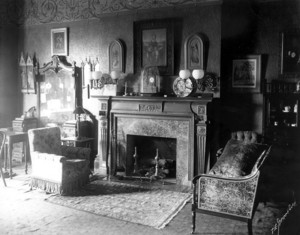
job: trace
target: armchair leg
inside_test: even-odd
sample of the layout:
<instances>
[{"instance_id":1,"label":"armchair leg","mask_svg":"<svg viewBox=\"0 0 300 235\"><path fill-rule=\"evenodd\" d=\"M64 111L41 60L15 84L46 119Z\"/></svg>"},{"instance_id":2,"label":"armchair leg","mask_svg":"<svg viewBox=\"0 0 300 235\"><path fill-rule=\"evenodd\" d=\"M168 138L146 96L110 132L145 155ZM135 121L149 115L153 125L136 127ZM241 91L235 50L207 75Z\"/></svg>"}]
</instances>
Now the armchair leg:
<instances>
[{"instance_id":1,"label":"armchair leg","mask_svg":"<svg viewBox=\"0 0 300 235\"><path fill-rule=\"evenodd\" d=\"M192 229L191 234L194 234L195 230L195 225L196 213L193 207L192 214ZM194 207L194 205L191 206Z\"/></svg>"},{"instance_id":2,"label":"armchair leg","mask_svg":"<svg viewBox=\"0 0 300 235\"><path fill-rule=\"evenodd\" d=\"M7 187L4 174L3 173L1 165L0 166L0 171L1 177L3 181L5 187Z\"/></svg>"},{"instance_id":3,"label":"armchair leg","mask_svg":"<svg viewBox=\"0 0 300 235\"><path fill-rule=\"evenodd\" d=\"M247 223L248 221L248 234L251 235L253 234L252 229L252 219L248 219Z\"/></svg>"}]
</instances>

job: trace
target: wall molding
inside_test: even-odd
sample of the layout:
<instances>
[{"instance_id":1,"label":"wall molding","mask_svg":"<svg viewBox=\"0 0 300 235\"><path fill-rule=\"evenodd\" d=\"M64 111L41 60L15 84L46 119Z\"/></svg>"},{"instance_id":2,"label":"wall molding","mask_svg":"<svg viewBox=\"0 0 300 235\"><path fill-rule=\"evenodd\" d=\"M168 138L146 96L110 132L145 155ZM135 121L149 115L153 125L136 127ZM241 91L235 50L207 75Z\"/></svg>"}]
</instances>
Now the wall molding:
<instances>
[{"instance_id":1,"label":"wall molding","mask_svg":"<svg viewBox=\"0 0 300 235\"><path fill-rule=\"evenodd\" d=\"M151 0L147 1L141 0L22 0L24 1L16 0L5 0L0 2L0 25L34 25L50 23L56 23L76 21L88 19L98 19L104 16L112 14L117 14L127 12L136 12L140 10L153 9L171 7L175 7L192 4L196 5L201 4L217 4L222 3L222 0Z\"/></svg>"}]
</instances>

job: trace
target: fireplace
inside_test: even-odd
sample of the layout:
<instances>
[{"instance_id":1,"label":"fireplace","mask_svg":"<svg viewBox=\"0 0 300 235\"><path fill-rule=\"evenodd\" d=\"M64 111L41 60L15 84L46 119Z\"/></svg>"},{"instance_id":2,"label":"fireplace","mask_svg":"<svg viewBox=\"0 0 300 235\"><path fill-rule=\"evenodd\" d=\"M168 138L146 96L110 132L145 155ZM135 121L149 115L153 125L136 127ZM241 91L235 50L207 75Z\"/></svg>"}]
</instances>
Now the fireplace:
<instances>
[{"instance_id":1,"label":"fireplace","mask_svg":"<svg viewBox=\"0 0 300 235\"><path fill-rule=\"evenodd\" d=\"M139 170L146 174L153 165L153 160L155 163L156 150L158 150L159 156L162 160L158 163L162 171L162 162L167 161L169 165L174 165L166 168L173 173L169 176L176 184L190 186L193 176L199 173L204 173L209 166L209 145L207 139L209 126L207 125L209 105L210 99L188 98L170 98L148 97L101 97L100 102L98 141L98 153L96 161L100 173L106 172L109 178L120 175L131 176L136 175L139 173L133 157L136 146L139 161L144 160L145 169L141 169L143 164L138 164Z\"/></svg>"},{"instance_id":2,"label":"fireplace","mask_svg":"<svg viewBox=\"0 0 300 235\"><path fill-rule=\"evenodd\" d=\"M177 139L175 138L156 137L136 135L127 135L126 158L126 164L125 168L126 176L133 176L145 178L156 179L161 179L176 180L176 145Z\"/></svg>"}]
</instances>

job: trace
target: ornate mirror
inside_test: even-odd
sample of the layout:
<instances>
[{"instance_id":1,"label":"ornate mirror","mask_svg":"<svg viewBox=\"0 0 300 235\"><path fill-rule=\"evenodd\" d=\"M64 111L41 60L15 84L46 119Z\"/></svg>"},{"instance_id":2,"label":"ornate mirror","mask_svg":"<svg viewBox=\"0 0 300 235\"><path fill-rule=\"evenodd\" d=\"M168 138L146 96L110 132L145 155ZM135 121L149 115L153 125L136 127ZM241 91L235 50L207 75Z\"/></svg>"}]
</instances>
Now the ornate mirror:
<instances>
[{"instance_id":1,"label":"ornate mirror","mask_svg":"<svg viewBox=\"0 0 300 235\"><path fill-rule=\"evenodd\" d=\"M39 83L39 115L42 126L48 123L54 123L60 125L69 120L74 119L74 115L73 112L75 108L76 102L76 81L75 64L71 65L66 62L62 62L59 56L53 56L52 61L46 64L41 68L37 70L40 76Z\"/></svg>"}]
</instances>

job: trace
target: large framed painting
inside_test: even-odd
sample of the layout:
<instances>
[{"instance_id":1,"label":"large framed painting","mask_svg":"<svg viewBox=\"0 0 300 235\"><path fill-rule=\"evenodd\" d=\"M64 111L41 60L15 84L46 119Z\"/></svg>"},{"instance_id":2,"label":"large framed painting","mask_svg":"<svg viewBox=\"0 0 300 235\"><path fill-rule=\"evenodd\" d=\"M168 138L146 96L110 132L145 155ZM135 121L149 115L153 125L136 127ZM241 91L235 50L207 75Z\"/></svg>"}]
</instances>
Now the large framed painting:
<instances>
[{"instance_id":1,"label":"large framed painting","mask_svg":"<svg viewBox=\"0 0 300 235\"><path fill-rule=\"evenodd\" d=\"M247 55L247 56L239 58L233 60L232 67L232 87L234 91L241 92L246 92L257 93L261 92L261 55Z\"/></svg>"},{"instance_id":2,"label":"large framed painting","mask_svg":"<svg viewBox=\"0 0 300 235\"><path fill-rule=\"evenodd\" d=\"M67 28L58 28L56 29L51 29L51 55L66 56L68 55L68 39Z\"/></svg>"},{"instance_id":3,"label":"large framed painting","mask_svg":"<svg viewBox=\"0 0 300 235\"><path fill-rule=\"evenodd\" d=\"M185 68L190 70L199 69L204 69L204 64L203 60L204 50L203 41L200 35L198 34L194 34L189 36L188 36L185 41L184 47L185 61Z\"/></svg>"},{"instance_id":4,"label":"large framed painting","mask_svg":"<svg viewBox=\"0 0 300 235\"><path fill-rule=\"evenodd\" d=\"M282 32L281 35L280 61L281 61L280 71L280 75L284 78L300 78L300 29L295 29L284 32Z\"/></svg>"},{"instance_id":5,"label":"large framed painting","mask_svg":"<svg viewBox=\"0 0 300 235\"><path fill-rule=\"evenodd\" d=\"M134 63L135 73L140 73L143 68L150 66L157 66L161 75L173 75L174 71L174 23L172 19L165 19L163 20L155 20L139 21L134 23Z\"/></svg>"},{"instance_id":6,"label":"large framed painting","mask_svg":"<svg viewBox=\"0 0 300 235\"><path fill-rule=\"evenodd\" d=\"M108 51L109 59L109 71L117 71L124 72L124 50L122 42L119 40L115 40L111 42L109 46L109 53Z\"/></svg>"}]
</instances>

